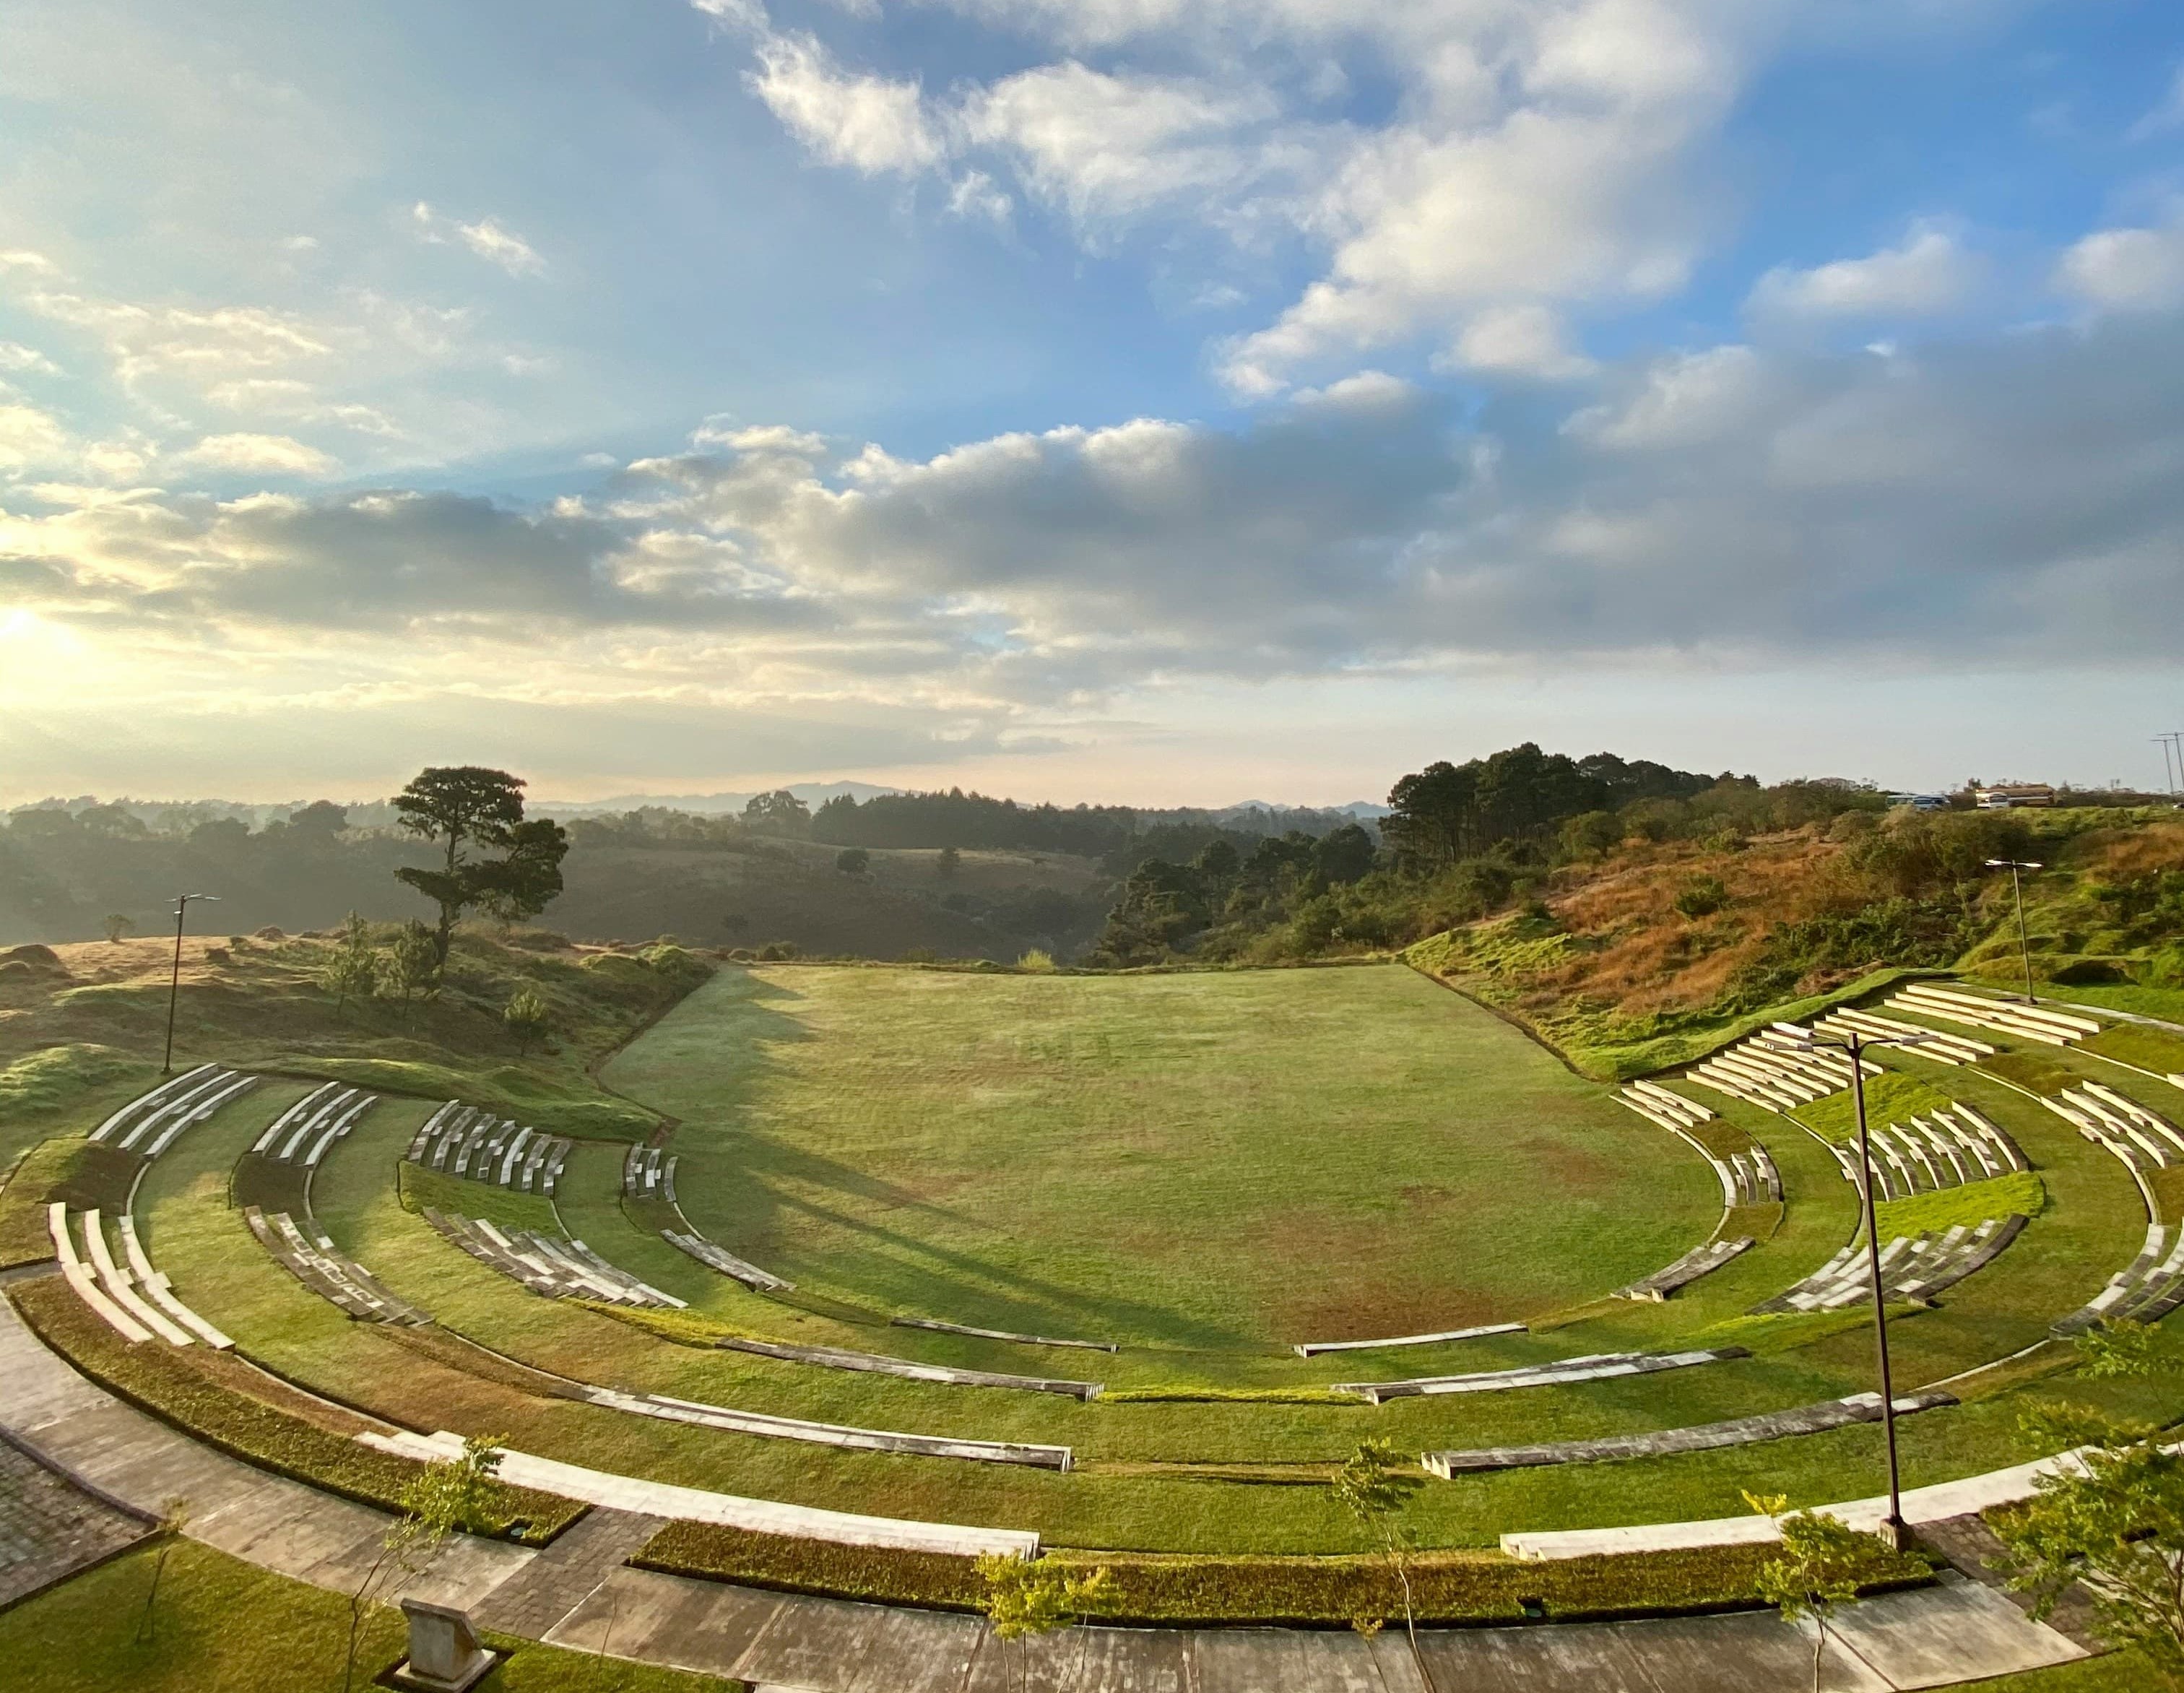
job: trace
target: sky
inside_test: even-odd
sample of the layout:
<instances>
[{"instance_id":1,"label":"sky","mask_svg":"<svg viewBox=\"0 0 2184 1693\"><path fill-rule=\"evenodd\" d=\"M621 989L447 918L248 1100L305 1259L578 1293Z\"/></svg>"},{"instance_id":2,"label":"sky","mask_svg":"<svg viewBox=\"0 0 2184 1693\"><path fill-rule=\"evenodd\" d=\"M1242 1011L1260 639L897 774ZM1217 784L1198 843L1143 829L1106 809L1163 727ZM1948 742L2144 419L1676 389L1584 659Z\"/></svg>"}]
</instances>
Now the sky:
<instances>
[{"instance_id":1,"label":"sky","mask_svg":"<svg viewBox=\"0 0 2184 1693\"><path fill-rule=\"evenodd\" d=\"M390 0L369 7L15 0L0 12L0 805L60 793L258 799L385 794L424 764L500 764L563 799L837 779L1145 805L1377 799L1405 771L1514 743L1917 788L2007 778L2164 785L2158 734L2184 726L2184 11L2170 0Z\"/></svg>"}]
</instances>

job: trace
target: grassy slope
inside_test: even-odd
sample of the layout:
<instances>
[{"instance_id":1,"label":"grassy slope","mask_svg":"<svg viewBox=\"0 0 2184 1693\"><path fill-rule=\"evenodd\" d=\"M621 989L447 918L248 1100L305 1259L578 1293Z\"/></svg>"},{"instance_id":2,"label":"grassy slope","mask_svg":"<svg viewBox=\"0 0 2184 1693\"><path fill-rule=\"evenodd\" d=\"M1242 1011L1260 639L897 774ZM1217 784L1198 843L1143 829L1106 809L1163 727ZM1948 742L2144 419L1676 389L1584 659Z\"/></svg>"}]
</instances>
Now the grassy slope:
<instances>
[{"instance_id":1,"label":"grassy slope","mask_svg":"<svg viewBox=\"0 0 2184 1693\"><path fill-rule=\"evenodd\" d=\"M156 1547L142 1547L0 1614L0 1661L10 1693L201 1693L214 1689L276 1688L282 1693L330 1693L342 1686L348 1606L344 1597L265 1572L207 1546L183 1540L174 1545L159 1585L150 1640L136 1638L149 1592ZM580 1693L611 1686L624 1693L722 1693L743 1685L629 1663L607 1664L588 1654L488 1635L488 1644L518 1649L477 1686L480 1693ZM377 1607L370 1613L359 1653L359 1688L405 1656L404 1629L398 1611Z\"/></svg>"},{"instance_id":2,"label":"grassy slope","mask_svg":"<svg viewBox=\"0 0 2184 1693\"><path fill-rule=\"evenodd\" d=\"M588 1069L679 997L704 966L656 971L636 955L562 946L532 951L468 933L459 934L439 1000L405 1008L393 1003L351 1004L343 1016L317 981L329 947L316 938L193 938L184 944L175 1049L177 1069L215 1058L225 1063L302 1076L329 1077L443 1098L456 1091L564 1133L635 1138L651 1130L652 1115L600 1092ZM0 972L0 1160L55 1132L87 1128L157 1079L166 1027L171 945L155 941L66 944L25 970ZM510 997L527 986L549 1002L554 1031L545 1047L522 1056L499 1019Z\"/></svg>"}]
</instances>

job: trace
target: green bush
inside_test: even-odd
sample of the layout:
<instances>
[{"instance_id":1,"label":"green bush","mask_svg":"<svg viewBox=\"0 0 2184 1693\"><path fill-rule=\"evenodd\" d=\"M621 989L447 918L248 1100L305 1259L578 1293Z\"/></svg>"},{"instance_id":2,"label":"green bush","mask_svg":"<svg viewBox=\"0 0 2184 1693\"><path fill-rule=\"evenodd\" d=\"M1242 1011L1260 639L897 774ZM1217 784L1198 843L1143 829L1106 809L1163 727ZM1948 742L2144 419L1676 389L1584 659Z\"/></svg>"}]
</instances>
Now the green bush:
<instances>
[{"instance_id":1,"label":"green bush","mask_svg":"<svg viewBox=\"0 0 2184 1693\"><path fill-rule=\"evenodd\" d=\"M1725 884L1716 876L1703 875L1691 878L1673 900L1675 910L1685 917L1695 919L1716 913L1729 903L1729 894Z\"/></svg>"},{"instance_id":2,"label":"green bush","mask_svg":"<svg viewBox=\"0 0 2184 1693\"><path fill-rule=\"evenodd\" d=\"M1544 1562L1518 1561L1486 1551L1418 1552L1410 1564L1418 1621L1440 1623L1514 1622L1540 1612L1561 1620L1717 1610L1756 1604L1758 1570L1776 1549L1754 1545ZM1066 1569L1107 1568L1110 1582L1091 1616L1101 1622L1173 1626L1248 1623L1340 1627L1358 1615L1400 1615L1403 1603L1396 1575L1384 1559L1370 1557L1194 1557L1054 1549L1047 1557ZM949 1610L978 1609L984 1593L971 1558L846 1546L679 1521L666 1526L631 1561L642 1567L744 1584ZM1931 1578L1923 1560L1889 1553L1876 1543L1858 1577L1864 1591L1920 1584Z\"/></svg>"},{"instance_id":3,"label":"green bush","mask_svg":"<svg viewBox=\"0 0 2184 1693\"><path fill-rule=\"evenodd\" d=\"M38 1338L86 1375L117 1395L208 1445L264 1469L382 1509L395 1512L423 1465L368 1446L214 1379L207 1371L226 1366L226 1360L200 1368L187 1354L153 1341L131 1346L56 1276L10 1288L8 1295ZM584 1505L557 1496L494 1481L488 1490L486 1532L534 1545L547 1543L583 1513Z\"/></svg>"}]
</instances>

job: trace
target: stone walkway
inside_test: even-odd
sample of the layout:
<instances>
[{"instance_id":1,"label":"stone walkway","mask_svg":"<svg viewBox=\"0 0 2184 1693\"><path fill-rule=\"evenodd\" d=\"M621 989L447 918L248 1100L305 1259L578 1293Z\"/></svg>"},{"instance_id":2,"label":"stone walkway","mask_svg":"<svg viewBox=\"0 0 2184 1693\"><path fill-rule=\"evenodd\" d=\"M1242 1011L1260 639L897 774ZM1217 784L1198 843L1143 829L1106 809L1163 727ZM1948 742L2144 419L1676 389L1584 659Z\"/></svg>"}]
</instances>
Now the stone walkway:
<instances>
[{"instance_id":1,"label":"stone walkway","mask_svg":"<svg viewBox=\"0 0 2184 1693\"><path fill-rule=\"evenodd\" d=\"M464 1538L404 1590L471 1610L488 1625L562 1645L805 1693L1424 1693L1400 1629L1367 1640L1346 1630L1078 1629L1003 1646L980 1618L761 1591L630 1568L621 1562L650 1530L651 1518L596 1510L544 1551ZM326 1588L352 1589L376 1556L386 1517L214 1453L105 1394L47 1351L0 1301L0 1426L73 1475L131 1505L153 1511L176 1493L192 1501L190 1536L263 1568ZM1733 1693L1808 1685L1811 1638L1761 1612L1644 1622L1426 1631L1419 1640L1437 1688L1473 1693L1614 1689L1641 1693ZM1980 1583L1951 1573L1936 1587L1869 1600L1847 1613L1825 1662L1823 1685L1838 1693L1878 1693L1937 1686L2072 1661L2086 1651Z\"/></svg>"},{"instance_id":2,"label":"stone walkway","mask_svg":"<svg viewBox=\"0 0 2184 1693\"><path fill-rule=\"evenodd\" d=\"M0 1609L7 1607L136 1544L150 1532L150 1526L137 1516L114 1509L83 1491L9 1445L0 1443Z\"/></svg>"}]
</instances>

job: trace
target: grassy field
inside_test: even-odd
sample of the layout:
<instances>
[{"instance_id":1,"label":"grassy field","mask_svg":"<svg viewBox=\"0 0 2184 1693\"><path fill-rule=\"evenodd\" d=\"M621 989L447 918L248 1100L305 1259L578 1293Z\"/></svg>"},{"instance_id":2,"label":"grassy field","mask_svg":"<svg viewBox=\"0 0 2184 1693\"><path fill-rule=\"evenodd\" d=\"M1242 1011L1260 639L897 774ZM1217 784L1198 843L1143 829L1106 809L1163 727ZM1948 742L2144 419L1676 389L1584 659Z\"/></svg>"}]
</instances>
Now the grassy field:
<instances>
[{"instance_id":1,"label":"grassy field","mask_svg":"<svg viewBox=\"0 0 2184 1693\"><path fill-rule=\"evenodd\" d=\"M603 1079L639 1102L677 1118L684 1211L712 1239L812 1290L881 1310L1020 1331L1217 1350L1412 1333L1538 1316L1652 1271L1705 1237L1719 1212L1717 1189L1699 1161L1662 1159L1659 1133L1494 1018L1404 968L1382 967L1100 978L779 968L723 972L608 1065Z\"/></svg>"},{"instance_id":2,"label":"grassy field","mask_svg":"<svg viewBox=\"0 0 2184 1693\"><path fill-rule=\"evenodd\" d=\"M144 1546L0 1613L0 1680L14 1693L333 1693L342 1686L348 1612L346 1598L262 1570L187 1539L175 1544L158 1590L149 1640L139 1640L157 1548ZM618 1662L536 1643L488 1635L488 1645L513 1652L478 1685L479 1693L737 1693L744 1684ZM405 1632L398 1612L375 1607L362 1634L355 1685L362 1690L405 1656Z\"/></svg>"}]
</instances>

